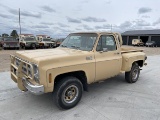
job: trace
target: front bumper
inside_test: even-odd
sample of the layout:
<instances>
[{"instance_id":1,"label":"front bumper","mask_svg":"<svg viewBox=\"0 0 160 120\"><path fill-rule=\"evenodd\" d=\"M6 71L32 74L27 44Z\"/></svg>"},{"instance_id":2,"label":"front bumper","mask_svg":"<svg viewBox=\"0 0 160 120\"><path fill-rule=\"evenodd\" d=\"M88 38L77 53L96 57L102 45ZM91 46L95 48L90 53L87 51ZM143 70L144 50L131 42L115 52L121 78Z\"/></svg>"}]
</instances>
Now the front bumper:
<instances>
[{"instance_id":1,"label":"front bumper","mask_svg":"<svg viewBox=\"0 0 160 120\"><path fill-rule=\"evenodd\" d=\"M34 83L33 69L32 65L27 62L23 60L21 60L21 59L11 55L11 67L10 65L11 69L10 67L11 71L11 77L13 81L17 83L18 88L22 91L27 91L27 90L33 94L38 95L43 94L44 92L44 85L39 84L35 82ZM31 74L30 76L28 69L29 68L31 68L32 69ZM19 65L15 62L18 60L19 60Z\"/></svg>"},{"instance_id":2,"label":"front bumper","mask_svg":"<svg viewBox=\"0 0 160 120\"><path fill-rule=\"evenodd\" d=\"M44 93L44 86L42 85L34 85L30 82L24 77L23 76L22 81L24 86L27 90L33 94L38 95L40 95Z\"/></svg>"},{"instance_id":3,"label":"front bumper","mask_svg":"<svg viewBox=\"0 0 160 120\"><path fill-rule=\"evenodd\" d=\"M32 44L27 44L24 46L28 48L32 47ZM35 44L37 48L38 46L39 48L39 44Z\"/></svg>"},{"instance_id":4,"label":"front bumper","mask_svg":"<svg viewBox=\"0 0 160 120\"><path fill-rule=\"evenodd\" d=\"M4 48L19 48L21 46L17 45L3 45Z\"/></svg>"}]
</instances>

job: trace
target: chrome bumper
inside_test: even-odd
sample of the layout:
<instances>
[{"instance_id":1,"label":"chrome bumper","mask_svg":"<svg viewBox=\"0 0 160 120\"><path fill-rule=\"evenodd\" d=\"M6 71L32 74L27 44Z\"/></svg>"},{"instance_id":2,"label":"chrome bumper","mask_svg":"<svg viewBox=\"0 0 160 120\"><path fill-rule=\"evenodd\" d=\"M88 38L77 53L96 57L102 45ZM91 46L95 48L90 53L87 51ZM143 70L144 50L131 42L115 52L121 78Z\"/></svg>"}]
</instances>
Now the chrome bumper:
<instances>
[{"instance_id":1,"label":"chrome bumper","mask_svg":"<svg viewBox=\"0 0 160 120\"><path fill-rule=\"evenodd\" d=\"M42 85L34 85L27 80L27 79L23 77L22 80L24 86L27 90L33 94L38 95L40 95L44 93L44 86Z\"/></svg>"}]
</instances>

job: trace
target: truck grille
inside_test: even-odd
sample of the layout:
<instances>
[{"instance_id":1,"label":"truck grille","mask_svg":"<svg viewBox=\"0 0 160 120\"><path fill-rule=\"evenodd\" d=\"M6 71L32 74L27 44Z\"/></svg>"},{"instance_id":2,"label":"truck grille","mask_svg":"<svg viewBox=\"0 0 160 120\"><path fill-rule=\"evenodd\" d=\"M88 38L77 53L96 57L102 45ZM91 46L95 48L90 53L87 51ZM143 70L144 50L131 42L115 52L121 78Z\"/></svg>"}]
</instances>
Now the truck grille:
<instances>
[{"instance_id":1,"label":"truck grille","mask_svg":"<svg viewBox=\"0 0 160 120\"><path fill-rule=\"evenodd\" d=\"M6 45L12 46L16 46L18 44L16 43L6 43Z\"/></svg>"},{"instance_id":2,"label":"truck grille","mask_svg":"<svg viewBox=\"0 0 160 120\"><path fill-rule=\"evenodd\" d=\"M18 75L18 71L20 69L22 70L20 71L19 72L21 72L28 77L32 79L33 77L33 69L32 65L28 62L17 57L11 56L11 72L13 72L17 77Z\"/></svg>"}]
</instances>

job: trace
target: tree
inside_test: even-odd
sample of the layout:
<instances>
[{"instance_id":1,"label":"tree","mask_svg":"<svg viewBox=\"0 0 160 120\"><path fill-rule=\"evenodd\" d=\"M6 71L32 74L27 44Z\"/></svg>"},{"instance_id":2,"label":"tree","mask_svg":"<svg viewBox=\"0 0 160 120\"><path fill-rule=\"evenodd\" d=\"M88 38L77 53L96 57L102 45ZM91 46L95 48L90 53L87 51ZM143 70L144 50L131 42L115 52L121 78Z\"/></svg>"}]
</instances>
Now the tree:
<instances>
[{"instance_id":1,"label":"tree","mask_svg":"<svg viewBox=\"0 0 160 120\"><path fill-rule=\"evenodd\" d=\"M18 36L17 31L15 30L13 30L10 35L11 36L17 38Z\"/></svg>"},{"instance_id":2,"label":"tree","mask_svg":"<svg viewBox=\"0 0 160 120\"><path fill-rule=\"evenodd\" d=\"M2 37L5 37L10 36L8 34L4 33L3 32Z\"/></svg>"}]
</instances>

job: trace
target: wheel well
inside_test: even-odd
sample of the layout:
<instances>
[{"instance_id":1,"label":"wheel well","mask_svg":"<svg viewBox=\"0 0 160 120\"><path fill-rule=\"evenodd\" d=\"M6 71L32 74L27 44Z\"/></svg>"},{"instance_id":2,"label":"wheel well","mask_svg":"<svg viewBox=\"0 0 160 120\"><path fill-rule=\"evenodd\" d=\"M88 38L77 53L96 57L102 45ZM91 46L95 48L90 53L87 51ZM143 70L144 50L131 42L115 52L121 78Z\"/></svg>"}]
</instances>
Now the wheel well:
<instances>
[{"instance_id":1,"label":"wheel well","mask_svg":"<svg viewBox=\"0 0 160 120\"><path fill-rule=\"evenodd\" d=\"M55 77L54 86L59 82L62 78L69 76L73 76L79 79L83 85L83 89L86 91L88 91L88 88L87 79L86 75L84 71L73 71L75 72L70 72L62 74L59 75ZM54 87L54 88L55 88L56 87Z\"/></svg>"},{"instance_id":2,"label":"wheel well","mask_svg":"<svg viewBox=\"0 0 160 120\"><path fill-rule=\"evenodd\" d=\"M137 63L139 63L137 64L141 67L143 67L143 60L138 60L140 61L136 61L132 64Z\"/></svg>"}]
</instances>

